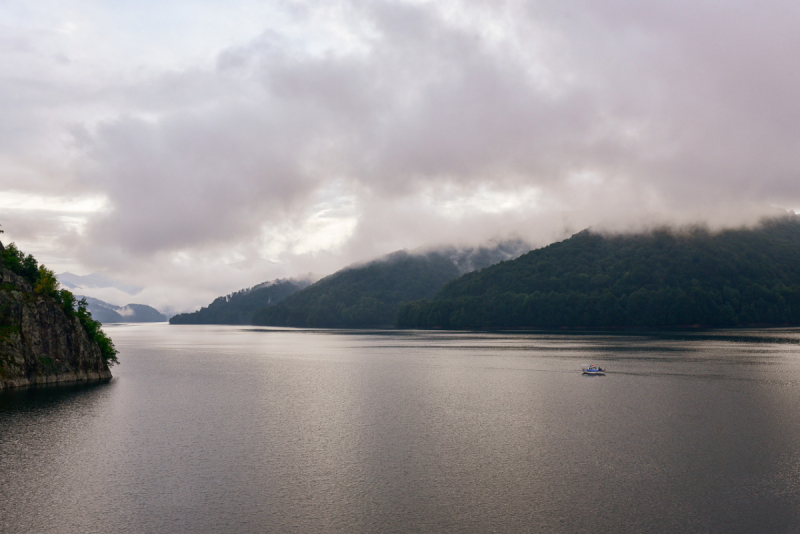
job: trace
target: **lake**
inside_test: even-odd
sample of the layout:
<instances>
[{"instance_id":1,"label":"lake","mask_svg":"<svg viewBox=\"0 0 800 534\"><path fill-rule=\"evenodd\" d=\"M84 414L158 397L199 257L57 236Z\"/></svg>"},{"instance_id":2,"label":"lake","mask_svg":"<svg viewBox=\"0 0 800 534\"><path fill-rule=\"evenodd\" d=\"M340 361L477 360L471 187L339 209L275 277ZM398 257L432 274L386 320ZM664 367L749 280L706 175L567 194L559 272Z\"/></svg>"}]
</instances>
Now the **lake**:
<instances>
[{"instance_id":1,"label":"lake","mask_svg":"<svg viewBox=\"0 0 800 534\"><path fill-rule=\"evenodd\" d=\"M226 326L171 326L164 324L106 325L120 353L113 381L104 384L42 388L0 393L0 529L3 533L178 532L795 532L800 530L800 329L778 329L619 334L297 330ZM609 369L605 377L582 376L581 364L597 363Z\"/></svg>"}]
</instances>

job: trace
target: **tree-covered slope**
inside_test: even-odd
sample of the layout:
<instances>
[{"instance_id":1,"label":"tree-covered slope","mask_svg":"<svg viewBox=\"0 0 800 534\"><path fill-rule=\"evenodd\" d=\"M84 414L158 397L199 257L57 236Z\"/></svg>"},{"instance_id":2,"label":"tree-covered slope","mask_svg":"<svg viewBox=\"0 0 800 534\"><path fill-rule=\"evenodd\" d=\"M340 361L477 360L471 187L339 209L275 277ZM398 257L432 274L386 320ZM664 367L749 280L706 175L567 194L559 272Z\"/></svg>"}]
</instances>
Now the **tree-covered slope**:
<instances>
[{"instance_id":1,"label":"tree-covered slope","mask_svg":"<svg viewBox=\"0 0 800 534\"><path fill-rule=\"evenodd\" d=\"M310 282L280 279L268 282L215 299L209 306L192 313L185 313L174 316L169 320L170 324L251 324L254 312L265 307L275 305L287 297L308 286Z\"/></svg>"},{"instance_id":2,"label":"tree-covered slope","mask_svg":"<svg viewBox=\"0 0 800 534\"><path fill-rule=\"evenodd\" d=\"M753 229L733 229L714 233L698 228L681 231L661 230L639 235L602 235L586 230L570 238L478 272L473 272L449 283L432 300L409 303L400 308L396 324L402 327L480 328L585 326L590 327L627 326L657 326L768 324L800 323L800 217L792 215L766 221Z\"/></svg>"},{"instance_id":3,"label":"tree-covered slope","mask_svg":"<svg viewBox=\"0 0 800 534\"><path fill-rule=\"evenodd\" d=\"M519 241L510 241L490 246L466 249L450 248L424 253L395 252L384 258L362 265L345 268L323 279L274 306L260 310L253 316L253 324L271 326L317 327L368 327L393 325L400 303L433 296L445 283L472 269L480 268L517 255L526 245Z\"/></svg>"}]
</instances>

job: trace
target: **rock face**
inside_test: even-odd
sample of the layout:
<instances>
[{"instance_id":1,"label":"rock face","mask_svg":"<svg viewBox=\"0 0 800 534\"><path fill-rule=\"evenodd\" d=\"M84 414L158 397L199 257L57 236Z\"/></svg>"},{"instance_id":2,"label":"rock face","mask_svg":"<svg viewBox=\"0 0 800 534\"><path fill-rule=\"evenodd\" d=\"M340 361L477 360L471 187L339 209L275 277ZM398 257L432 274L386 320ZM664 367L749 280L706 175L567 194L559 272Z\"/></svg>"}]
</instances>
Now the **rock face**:
<instances>
[{"instance_id":1,"label":"rock face","mask_svg":"<svg viewBox=\"0 0 800 534\"><path fill-rule=\"evenodd\" d=\"M40 384L49 384L110 379L112 375L96 343L90 340L77 317L69 317L54 300L34 293L29 282L0 265L0 389Z\"/></svg>"}]
</instances>

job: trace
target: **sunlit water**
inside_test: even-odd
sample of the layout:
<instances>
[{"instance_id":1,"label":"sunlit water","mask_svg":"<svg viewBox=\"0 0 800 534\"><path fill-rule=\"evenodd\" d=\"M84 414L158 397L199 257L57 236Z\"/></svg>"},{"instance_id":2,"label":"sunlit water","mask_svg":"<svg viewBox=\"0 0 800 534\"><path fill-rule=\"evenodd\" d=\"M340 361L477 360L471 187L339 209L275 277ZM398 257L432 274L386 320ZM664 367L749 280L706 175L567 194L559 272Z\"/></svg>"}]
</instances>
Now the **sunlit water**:
<instances>
[{"instance_id":1,"label":"sunlit water","mask_svg":"<svg viewBox=\"0 0 800 534\"><path fill-rule=\"evenodd\" d=\"M244 327L168 326L159 324L107 326L122 360L111 383L80 387L53 387L0 394L0 532L38 532L797 532L800 528L800 329L647 335L539 334L275 330ZM594 362L610 370L606 377L582 376L581 365Z\"/></svg>"}]
</instances>

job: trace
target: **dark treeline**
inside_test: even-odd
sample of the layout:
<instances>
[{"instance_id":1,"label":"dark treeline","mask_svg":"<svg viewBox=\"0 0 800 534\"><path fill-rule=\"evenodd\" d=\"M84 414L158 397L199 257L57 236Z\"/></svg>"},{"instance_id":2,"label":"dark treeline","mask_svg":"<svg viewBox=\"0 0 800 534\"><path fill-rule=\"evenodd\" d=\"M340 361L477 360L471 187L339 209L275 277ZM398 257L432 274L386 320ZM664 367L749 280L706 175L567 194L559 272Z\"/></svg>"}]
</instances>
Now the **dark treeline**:
<instances>
[{"instance_id":1,"label":"dark treeline","mask_svg":"<svg viewBox=\"0 0 800 534\"><path fill-rule=\"evenodd\" d=\"M247 325L252 324L254 312L260 309L277 304L287 297L308 286L310 282L280 279L217 298L210 305L192 313L182 313L170 318L170 324L234 324Z\"/></svg>"},{"instance_id":2,"label":"dark treeline","mask_svg":"<svg viewBox=\"0 0 800 534\"><path fill-rule=\"evenodd\" d=\"M401 303L431 297L446 283L469 271L482 268L507 258L515 257L530 248L520 240L512 240L474 248L447 247L434 251L413 253L405 251L398 251L378 260L341 270L292 295L277 305L258 311L253 317L253 324L269 326L320 327L340 328L393 326Z\"/></svg>"},{"instance_id":3,"label":"dark treeline","mask_svg":"<svg viewBox=\"0 0 800 534\"><path fill-rule=\"evenodd\" d=\"M584 230L567 240L530 252L522 257L471 273L449 283L432 300L407 303L399 310L396 323L400 327L482 328L532 327L653 327L701 325L708 326L731 326L753 324L800 324L800 218L793 215L763 222L758 228L729 230L714 233L699 228L683 231L658 230L647 234L604 236Z\"/></svg>"},{"instance_id":4,"label":"dark treeline","mask_svg":"<svg viewBox=\"0 0 800 534\"><path fill-rule=\"evenodd\" d=\"M363 266L344 269L293 295L277 305L258 311L253 318L253 325L318 327L384 326L393 324L401 302L433 296L446 282L455 278L460 274L458 267L447 257L441 254L413 255L406 252L398 252L383 261L376 261Z\"/></svg>"}]
</instances>

